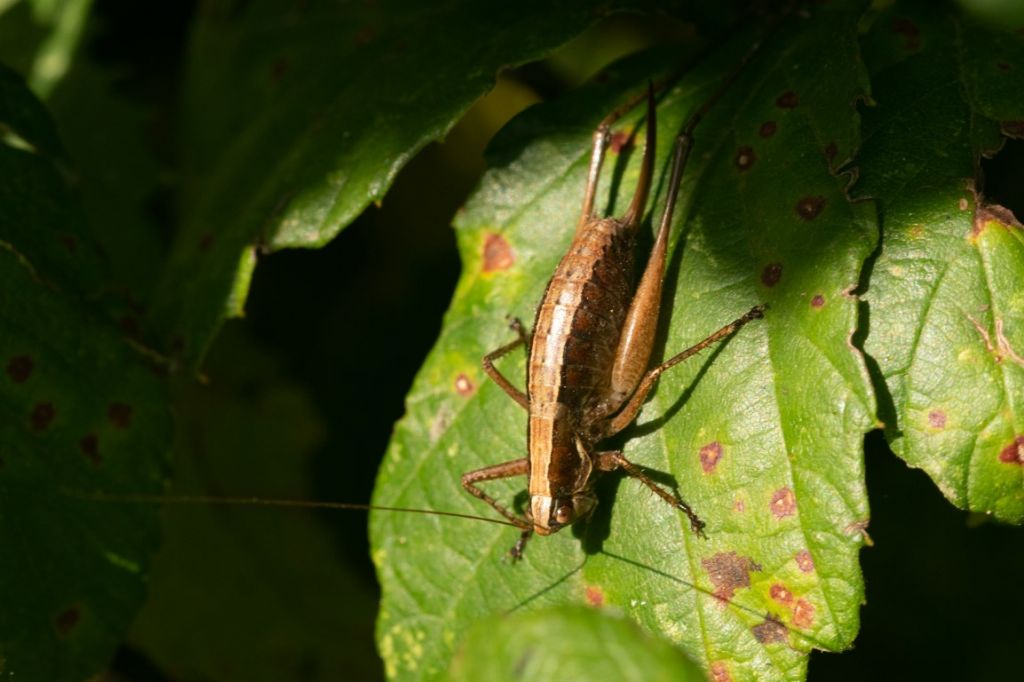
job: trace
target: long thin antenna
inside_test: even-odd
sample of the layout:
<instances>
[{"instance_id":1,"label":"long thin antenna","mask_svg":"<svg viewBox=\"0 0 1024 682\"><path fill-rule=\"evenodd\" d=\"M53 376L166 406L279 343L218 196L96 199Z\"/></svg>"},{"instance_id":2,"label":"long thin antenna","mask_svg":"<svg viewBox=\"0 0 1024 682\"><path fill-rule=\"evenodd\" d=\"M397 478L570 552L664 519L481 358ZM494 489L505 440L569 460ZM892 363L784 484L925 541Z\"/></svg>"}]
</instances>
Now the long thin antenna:
<instances>
[{"instance_id":1,"label":"long thin antenna","mask_svg":"<svg viewBox=\"0 0 1024 682\"><path fill-rule=\"evenodd\" d=\"M508 521L456 512L350 503L299 500L289 499L273 499L253 497L227 497L196 495L176 495L166 496L160 495L89 493L77 491L63 491L66 496L99 502L112 503L241 506L255 506L287 508L350 510L376 510L415 513L483 521L501 525L515 526Z\"/></svg>"}]
</instances>

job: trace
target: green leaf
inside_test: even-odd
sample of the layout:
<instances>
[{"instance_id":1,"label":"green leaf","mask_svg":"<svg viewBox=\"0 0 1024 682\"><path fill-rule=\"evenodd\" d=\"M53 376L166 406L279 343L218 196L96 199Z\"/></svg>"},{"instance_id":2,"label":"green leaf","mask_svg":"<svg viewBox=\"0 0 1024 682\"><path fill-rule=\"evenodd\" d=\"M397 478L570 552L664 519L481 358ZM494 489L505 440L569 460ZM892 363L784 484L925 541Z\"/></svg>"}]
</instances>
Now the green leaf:
<instances>
[{"instance_id":1,"label":"green leaf","mask_svg":"<svg viewBox=\"0 0 1024 682\"><path fill-rule=\"evenodd\" d=\"M565 606L489 618L475 625L466 636L448 677L452 681L531 679L548 680L561 679L568 680L601 679L628 681L704 682L705 678L699 667L664 640L652 637L626 619L611 616L594 609L577 606Z\"/></svg>"},{"instance_id":2,"label":"green leaf","mask_svg":"<svg viewBox=\"0 0 1024 682\"><path fill-rule=\"evenodd\" d=\"M1024 265L1024 232L1007 211L991 206L977 193L979 156L998 147L1000 123L1012 130L1011 120L1024 118L1024 36L982 27L926 6L903 2L877 18L864 42L878 105L865 112L865 144L859 163L863 179L856 191L877 199L882 220L883 246L873 266L866 296L870 323L864 349L876 362L892 401L880 411L892 449L908 463L927 472L950 501L962 508L994 514L1000 520L1024 522L1024 455Z\"/></svg>"},{"instance_id":3,"label":"green leaf","mask_svg":"<svg viewBox=\"0 0 1024 682\"><path fill-rule=\"evenodd\" d=\"M155 127L147 112L124 92L125 69L101 63L93 54L103 32L98 21L85 21L89 0L61 3L39 1L19 3L7 13L0 13L0 59L20 71L30 83L37 97L45 99L67 149L64 171L84 207L88 222L85 229L92 235L105 262L107 303L131 326L138 327L138 306L146 299L163 261L161 237L153 224L150 207L159 169L152 155L152 134L146 135L145 126ZM50 121L44 115L37 120Z\"/></svg>"},{"instance_id":4,"label":"green leaf","mask_svg":"<svg viewBox=\"0 0 1024 682\"><path fill-rule=\"evenodd\" d=\"M97 671L111 655L143 598L146 567L158 540L157 515L151 508L104 504L82 496L91 492L134 493L159 490L171 431L165 383L107 319L74 294L94 285L97 260L81 230L83 218L66 185L62 153L48 117L17 77L0 66L0 178L0 305L0 502L0 580L4 607L0 613L0 671L13 679L81 679Z\"/></svg>"},{"instance_id":5,"label":"green leaf","mask_svg":"<svg viewBox=\"0 0 1024 682\"><path fill-rule=\"evenodd\" d=\"M322 1L293 6L264 0L240 5L225 1L207 4L196 27L186 84L184 139L187 152L182 226L151 313L175 348L193 363L198 361L223 318L242 314L257 250L323 246L373 201L380 201L400 169L428 142L442 138L475 100L492 87L498 69L538 59L609 12L658 6L648 0L616 0L612 2L451 3L387 2L339 5Z\"/></svg>"},{"instance_id":6,"label":"green leaf","mask_svg":"<svg viewBox=\"0 0 1024 682\"><path fill-rule=\"evenodd\" d=\"M97 292L106 282L106 267L89 232L81 209L74 199L70 163L52 121L41 103L32 96L17 75L0 65L0 178L0 239L11 245L42 275L55 284L77 293L88 294Z\"/></svg>"},{"instance_id":7,"label":"green leaf","mask_svg":"<svg viewBox=\"0 0 1024 682\"><path fill-rule=\"evenodd\" d=\"M24 73L33 91L44 100L60 82L69 68L84 33L84 29L93 0L14 0L9 3L0 3L0 42L6 62Z\"/></svg>"},{"instance_id":8,"label":"green leaf","mask_svg":"<svg viewBox=\"0 0 1024 682\"><path fill-rule=\"evenodd\" d=\"M834 173L859 145L855 102L868 94L856 39L861 3L833 3L804 18L791 18L772 36L696 130L696 144L682 185L662 314L666 357L694 343L758 303L770 304L766 319L752 324L721 346L667 373L622 445L631 460L669 475L707 524L708 540L696 539L684 518L634 481L611 476L599 488L601 504L589 525L532 541L520 566L501 561L518 534L507 527L410 514L374 513L370 533L383 592L377 639L390 675L401 679L432 678L447 668L454 649L472 623L487 615L580 603L613 605L653 632L677 644L705 670L737 680L802 680L810 648L844 649L855 637L863 589L857 558L868 516L863 478L862 439L873 424L873 396L863 360L849 342L857 321L856 283L877 236L872 204L847 202L848 177ZM479 369L482 355L513 338L505 315L530 320L548 278L569 242L582 199L591 130L603 115L683 60L677 49L649 54L608 73L603 82L519 116L493 144L493 168L456 222L464 272L437 343L416 381L377 481L376 504L495 515L461 489L458 477L466 471L525 455L526 415ZM750 31L732 38L660 99L656 216L667 189L667 161L673 135L743 55L759 33ZM607 161L601 187L615 190L597 206L621 214L636 181L638 156L627 146ZM523 481L487 483L490 492L508 504ZM524 361L519 352L500 362L506 377L523 377ZM615 128L627 133L638 126L638 111Z\"/></svg>"}]
</instances>

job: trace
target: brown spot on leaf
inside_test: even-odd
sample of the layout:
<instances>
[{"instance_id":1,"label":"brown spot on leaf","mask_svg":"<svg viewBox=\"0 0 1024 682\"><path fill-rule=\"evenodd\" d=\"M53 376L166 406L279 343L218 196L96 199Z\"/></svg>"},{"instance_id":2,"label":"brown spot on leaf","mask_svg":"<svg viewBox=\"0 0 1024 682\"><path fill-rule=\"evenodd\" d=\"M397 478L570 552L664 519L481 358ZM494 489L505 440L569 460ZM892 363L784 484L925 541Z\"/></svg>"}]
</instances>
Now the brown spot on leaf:
<instances>
[{"instance_id":1,"label":"brown spot on leaf","mask_svg":"<svg viewBox=\"0 0 1024 682\"><path fill-rule=\"evenodd\" d=\"M364 26L355 33L354 41L357 46L362 46L371 42L376 36L376 31L372 27Z\"/></svg>"},{"instance_id":2,"label":"brown spot on leaf","mask_svg":"<svg viewBox=\"0 0 1024 682\"><path fill-rule=\"evenodd\" d=\"M33 430L38 431L43 431L50 425L54 418L56 413L55 408L52 403L46 402L35 404L30 419Z\"/></svg>"},{"instance_id":3,"label":"brown spot on leaf","mask_svg":"<svg viewBox=\"0 0 1024 682\"><path fill-rule=\"evenodd\" d=\"M591 585L586 587L585 592L587 603L595 607L601 607L604 602L604 594L600 587Z\"/></svg>"},{"instance_id":4,"label":"brown spot on leaf","mask_svg":"<svg viewBox=\"0 0 1024 682\"><path fill-rule=\"evenodd\" d=\"M7 364L6 371L11 380L17 383L22 383L28 380L33 370L34 366L32 358L28 355L20 355L11 358Z\"/></svg>"},{"instance_id":5,"label":"brown spot on leaf","mask_svg":"<svg viewBox=\"0 0 1024 682\"><path fill-rule=\"evenodd\" d=\"M799 103L799 97L794 91L786 91L777 98L775 103L779 108L788 109L794 109Z\"/></svg>"},{"instance_id":6,"label":"brown spot on leaf","mask_svg":"<svg viewBox=\"0 0 1024 682\"><path fill-rule=\"evenodd\" d=\"M54 626L58 634L63 637L68 635L72 631L79 621L81 616L80 609L76 606L72 606L59 614L54 621Z\"/></svg>"},{"instance_id":7,"label":"brown spot on leaf","mask_svg":"<svg viewBox=\"0 0 1024 682\"><path fill-rule=\"evenodd\" d=\"M825 302L824 296L820 294L815 294L812 298L810 305L814 308L820 308L824 306Z\"/></svg>"},{"instance_id":8,"label":"brown spot on leaf","mask_svg":"<svg viewBox=\"0 0 1024 682\"><path fill-rule=\"evenodd\" d=\"M70 253L74 254L77 250L77 241L75 237L70 235L61 235L59 238L62 244L66 250Z\"/></svg>"},{"instance_id":9,"label":"brown spot on leaf","mask_svg":"<svg viewBox=\"0 0 1024 682\"><path fill-rule=\"evenodd\" d=\"M788 487L783 487L775 492L771 498L770 507L772 514L779 519L785 518L794 515L796 511L796 503L793 491Z\"/></svg>"},{"instance_id":10,"label":"brown spot on leaf","mask_svg":"<svg viewBox=\"0 0 1024 682\"><path fill-rule=\"evenodd\" d=\"M834 160L838 152L838 148L836 142L833 141L828 144L824 150L825 156L830 162Z\"/></svg>"},{"instance_id":11,"label":"brown spot on leaf","mask_svg":"<svg viewBox=\"0 0 1024 682\"><path fill-rule=\"evenodd\" d=\"M920 46L920 29L913 20L907 17L899 17L893 20L892 27L893 32L904 36L905 40L905 47L910 50L917 50Z\"/></svg>"},{"instance_id":12,"label":"brown spot on leaf","mask_svg":"<svg viewBox=\"0 0 1024 682\"><path fill-rule=\"evenodd\" d=\"M84 455L89 459L91 463L98 465L102 460L98 447L98 437L94 434L87 434L80 439L79 446Z\"/></svg>"},{"instance_id":13,"label":"brown spot on leaf","mask_svg":"<svg viewBox=\"0 0 1024 682\"><path fill-rule=\"evenodd\" d=\"M702 559L701 563L715 587L715 596L723 600L731 599L736 590L750 587L750 571L761 571L761 566L748 557L740 556L734 552L720 552L706 559Z\"/></svg>"},{"instance_id":14,"label":"brown spot on leaf","mask_svg":"<svg viewBox=\"0 0 1024 682\"><path fill-rule=\"evenodd\" d=\"M725 661L716 661L711 664L710 670L713 682L733 682L733 679L729 670L728 665Z\"/></svg>"},{"instance_id":15,"label":"brown spot on leaf","mask_svg":"<svg viewBox=\"0 0 1024 682\"><path fill-rule=\"evenodd\" d=\"M815 196L809 196L801 198L797 203L796 208L796 212L801 219L808 221L815 219L823 210L825 203L825 197L819 195Z\"/></svg>"},{"instance_id":16,"label":"brown spot on leaf","mask_svg":"<svg viewBox=\"0 0 1024 682\"><path fill-rule=\"evenodd\" d=\"M784 624L774 615L768 614L764 622L751 628L752 632L759 643L766 644L786 642L788 632Z\"/></svg>"},{"instance_id":17,"label":"brown spot on leaf","mask_svg":"<svg viewBox=\"0 0 1024 682\"><path fill-rule=\"evenodd\" d=\"M771 263L764 267L761 276L761 282L767 287L773 287L780 281L783 268L782 264L778 263Z\"/></svg>"},{"instance_id":18,"label":"brown spot on leaf","mask_svg":"<svg viewBox=\"0 0 1024 682\"><path fill-rule=\"evenodd\" d=\"M140 328L137 320L134 316L126 315L119 320L119 326L124 334L129 337L136 339L140 337Z\"/></svg>"},{"instance_id":19,"label":"brown spot on leaf","mask_svg":"<svg viewBox=\"0 0 1024 682\"><path fill-rule=\"evenodd\" d=\"M798 567L803 573L812 573L815 569L815 564L812 556L808 550L800 550L795 556L795 560Z\"/></svg>"},{"instance_id":20,"label":"brown spot on leaf","mask_svg":"<svg viewBox=\"0 0 1024 682\"><path fill-rule=\"evenodd\" d=\"M472 395L475 390L475 386L468 376L461 372L456 379L454 385L456 391L459 395L464 396Z\"/></svg>"},{"instance_id":21,"label":"brown spot on leaf","mask_svg":"<svg viewBox=\"0 0 1024 682\"><path fill-rule=\"evenodd\" d=\"M969 202L965 197L961 197L958 202L958 206L961 211L965 211L969 209Z\"/></svg>"},{"instance_id":22,"label":"brown spot on leaf","mask_svg":"<svg viewBox=\"0 0 1024 682\"><path fill-rule=\"evenodd\" d=\"M936 409L929 412L928 417L928 421L930 426L937 429L943 429L945 426L947 421L947 417L944 411Z\"/></svg>"},{"instance_id":23,"label":"brown spot on leaf","mask_svg":"<svg viewBox=\"0 0 1024 682\"><path fill-rule=\"evenodd\" d=\"M699 455L702 468L705 474L709 474L714 471L723 453L723 448L719 442L713 441L700 448Z\"/></svg>"},{"instance_id":24,"label":"brown spot on leaf","mask_svg":"<svg viewBox=\"0 0 1024 682\"><path fill-rule=\"evenodd\" d=\"M742 514L745 510L745 503L743 499L735 499L733 507L734 511Z\"/></svg>"},{"instance_id":25,"label":"brown spot on leaf","mask_svg":"<svg viewBox=\"0 0 1024 682\"><path fill-rule=\"evenodd\" d=\"M1012 211L1003 206L996 204L990 204L983 206L978 206L975 211L974 220L971 234L975 237L979 236L986 228L988 223L994 222L1004 227L1012 227L1021 228L1020 224L1017 220Z\"/></svg>"},{"instance_id":26,"label":"brown spot on leaf","mask_svg":"<svg viewBox=\"0 0 1024 682\"><path fill-rule=\"evenodd\" d=\"M1024 139L1024 120L1005 120L1000 123L1001 131L1005 136L1017 139Z\"/></svg>"},{"instance_id":27,"label":"brown spot on leaf","mask_svg":"<svg viewBox=\"0 0 1024 682\"><path fill-rule=\"evenodd\" d=\"M287 60L283 57L275 60L271 68L271 80L275 83L280 83L288 72L289 65Z\"/></svg>"},{"instance_id":28,"label":"brown spot on leaf","mask_svg":"<svg viewBox=\"0 0 1024 682\"><path fill-rule=\"evenodd\" d=\"M776 583L771 585L769 593L771 598L780 604L787 605L791 604L794 598L792 592L782 584Z\"/></svg>"},{"instance_id":29,"label":"brown spot on leaf","mask_svg":"<svg viewBox=\"0 0 1024 682\"><path fill-rule=\"evenodd\" d=\"M752 147L745 146L738 149L734 161L735 165L742 171L749 169L757 158Z\"/></svg>"},{"instance_id":30,"label":"brown spot on leaf","mask_svg":"<svg viewBox=\"0 0 1024 682\"><path fill-rule=\"evenodd\" d=\"M762 123L759 129L759 134L762 138L766 138L771 137L775 133L777 129L777 124L773 121L766 121Z\"/></svg>"},{"instance_id":31,"label":"brown spot on leaf","mask_svg":"<svg viewBox=\"0 0 1024 682\"><path fill-rule=\"evenodd\" d=\"M213 244L214 238L213 233L205 233L201 238L199 242L198 247L201 252L208 252Z\"/></svg>"},{"instance_id":32,"label":"brown spot on leaf","mask_svg":"<svg viewBox=\"0 0 1024 682\"><path fill-rule=\"evenodd\" d=\"M509 244L501 235L492 233L487 236L483 248L483 272L492 272L510 269L515 261L514 255Z\"/></svg>"},{"instance_id":33,"label":"brown spot on leaf","mask_svg":"<svg viewBox=\"0 0 1024 682\"><path fill-rule=\"evenodd\" d=\"M619 154L624 149L632 146L633 136L624 131L617 131L610 136L609 147L613 153Z\"/></svg>"},{"instance_id":34,"label":"brown spot on leaf","mask_svg":"<svg viewBox=\"0 0 1024 682\"><path fill-rule=\"evenodd\" d=\"M912 19L908 17L896 17L892 23L892 31L895 33L910 37L916 36L920 36L920 29Z\"/></svg>"},{"instance_id":35,"label":"brown spot on leaf","mask_svg":"<svg viewBox=\"0 0 1024 682\"><path fill-rule=\"evenodd\" d=\"M1024 466L1024 435L1017 437L1008 445L1002 449L999 455L999 460L1004 463L1013 464L1020 466Z\"/></svg>"},{"instance_id":36,"label":"brown spot on leaf","mask_svg":"<svg viewBox=\"0 0 1024 682\"><path fill-rule=\"evenodd\" d=\"M804 599L799 599L796 604L793 610L793 616L792 623L795 627L804 628L808 628L813 626L815 609L811 603Z\"/></svg>"},{"instance_id":37,"label":"brown spot on leaf","mask_svg":"<svg viewBox=\"0 0 1024 682\"><path fill-rule=\"evenodd\" d=\"M130 426L133 414L132 407L124 403L114 402L108 408L107 417L113 426L120 429L124 429Z\"/></svg>"},{"instance_id":38,"label":"brown spot on leaf","mask_svg":"<svg viewBox=\"0 0 1024 682\"><path fill-rule=\"evenodd\" d=\"M996 66L1000 70L1004 71L1008 71L1012 70L1012 65L1008 63L1004 62L997 62Z\"/></svg>"}]
</instances>

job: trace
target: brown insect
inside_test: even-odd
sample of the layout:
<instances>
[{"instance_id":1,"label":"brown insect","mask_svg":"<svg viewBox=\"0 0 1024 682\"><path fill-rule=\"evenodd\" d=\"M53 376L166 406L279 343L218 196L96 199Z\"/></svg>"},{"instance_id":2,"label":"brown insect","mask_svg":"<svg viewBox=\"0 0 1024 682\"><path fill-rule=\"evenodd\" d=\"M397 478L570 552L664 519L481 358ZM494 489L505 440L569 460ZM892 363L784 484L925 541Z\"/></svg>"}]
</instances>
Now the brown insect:
<instances>
[{"instance_id":1,"label":"brown insect","mask_svg":"<svg viewBox=\"0 0 1024 682\"><path fill-rule=\"evenodd\" d=\"M519 559L531 534L548 535L589 516L598 502L593 489L598 473L621 469L688 516L693 533L703 535L704 522L682 498L657 484L620 451L600 450L600 443L617 434L633 422L660 374L764 314L762 306L755 306L744 315L661 364L648 369L658 323L669 232L682 174L692 146L693 130L705 112L737 75L735 71L704 106L691 116L675 140L668 195L652 250L638 284L633 276L636 235L642 223L651 184L656 136L656 114L653 85L647 91L646 140L639 179L629 207L620 218L600 217L593 211L599 176L609 142L611 124L641 101L640 97L607 115L595 131L582 211L573 241L548 283L534 319L532 336L517 319L511 324L519 338L484 356L483 369L511 398L528 411L528 456L466 473L461 479L466 491L486 502L523 532L511 552L513 558ZM481 482L521 475L527 476L530 502L524 518L514 514L478 486ZM496 368L494 361L521 345L528 349L526 392L516 387Z\"/></svg>"}]
</instances>

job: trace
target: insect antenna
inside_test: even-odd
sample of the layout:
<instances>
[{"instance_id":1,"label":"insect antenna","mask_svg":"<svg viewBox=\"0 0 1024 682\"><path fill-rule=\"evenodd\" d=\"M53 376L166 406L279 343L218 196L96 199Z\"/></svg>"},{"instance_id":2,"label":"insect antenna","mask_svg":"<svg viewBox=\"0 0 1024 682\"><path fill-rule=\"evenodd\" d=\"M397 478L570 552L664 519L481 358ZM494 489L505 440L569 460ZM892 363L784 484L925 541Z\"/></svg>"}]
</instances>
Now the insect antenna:
<instances>
[{"instance_id":1,"label":"insect antenna","mask_svg":"<svg viewBox=\"0 0 1024 682\"><path fill-rule=\"evenodd\" d=\"M458 518L488 522L500 525L516 526L505 520L449 511L353 503L250 497L229 497L198 495L167 495L121 494L64 490L63 494L69 497L97 502L114 503L183 505L256 506L279 508L323 509L334 510L392 511Z\"/></svg>"}]
</instances>

